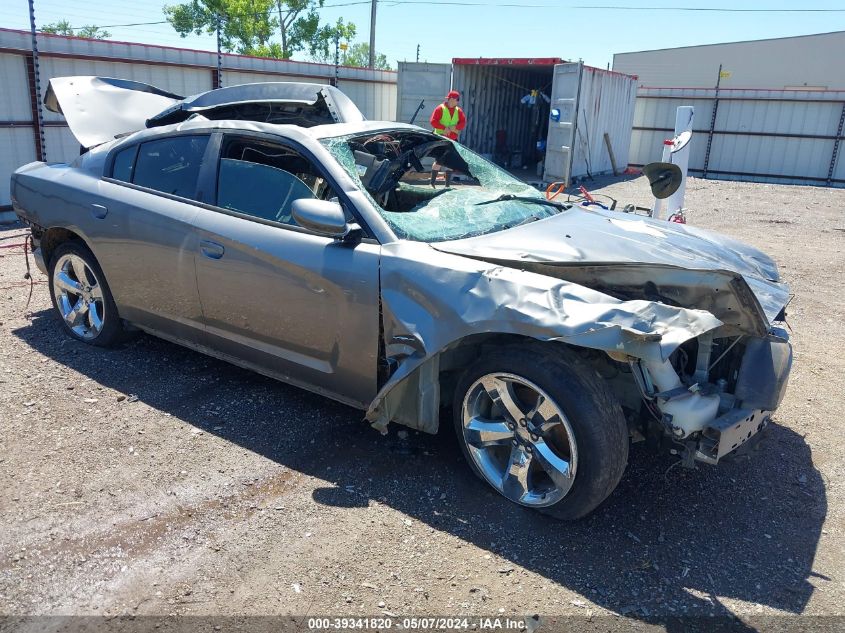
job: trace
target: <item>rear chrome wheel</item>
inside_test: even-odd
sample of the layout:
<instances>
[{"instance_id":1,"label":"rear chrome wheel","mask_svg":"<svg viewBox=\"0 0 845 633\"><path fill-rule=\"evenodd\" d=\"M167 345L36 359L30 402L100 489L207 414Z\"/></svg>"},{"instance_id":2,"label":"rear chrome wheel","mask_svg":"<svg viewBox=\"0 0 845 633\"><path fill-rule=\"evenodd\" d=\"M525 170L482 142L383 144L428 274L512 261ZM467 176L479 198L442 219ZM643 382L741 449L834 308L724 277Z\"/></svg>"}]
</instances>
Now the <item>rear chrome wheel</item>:
<instances>
[{"instance_id":1,"label":"rear chrome wheel","mask_svg":"<svg viewBox=\"0 0 845 633\"><path fill-rule=\"evenodd\" d=\"M68 253L58 258L55 265L52 284L57 308L67 327L80 338L84 340L94 339L101 333L104 323L104 297L100 282L94 272L78 254Z\"/></svg>"},{"instance_id":2,"label":"rear chrome wheel","mask_svg":"<svg viewBox=\"0 0 845 633\"><path fill-rule=\"evenodd\" d=\"M70 241L57 246L50 259L49 274L50 291L54 306L67 332L76 339L96 346L108 346L121 340L124 335L122 323L104 275L95 257L82 242Z\"/></svg>"},{"instance_id":3,"label":"rear chrome wheel","mask_svg":"<svg viewBox=\"0 0 845 633\"><path fill-rule=\"evenodd\" d=\"M478 470L489 483L511 501L530 507L540 507L552 505L560 501L570 490L576 475L578 453L573 431L567 418L560 407L544 390L528 379L514 374L497 372L484 375L474 382L466 393L461 413L463 434L470 455Z\"/></svg>"}]
</instances>

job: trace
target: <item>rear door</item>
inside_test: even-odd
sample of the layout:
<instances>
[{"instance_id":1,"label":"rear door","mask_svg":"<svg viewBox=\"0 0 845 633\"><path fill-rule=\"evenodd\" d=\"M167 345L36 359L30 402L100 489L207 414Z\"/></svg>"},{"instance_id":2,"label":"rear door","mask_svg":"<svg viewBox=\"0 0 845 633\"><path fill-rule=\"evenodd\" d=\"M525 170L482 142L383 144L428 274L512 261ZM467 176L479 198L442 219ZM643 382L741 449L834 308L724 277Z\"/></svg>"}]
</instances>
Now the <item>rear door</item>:
<instances>
[{"instance_id":1,"label":"rear door","mask_svg":"<svg viewBox=\"0 0 845 633\"><path fill-rule=\"evenodd\" d=\"M182 134L163 136L117 149L108 159L107 175L99 185L105 202L92 206L94 222L108 227L112 239L98 241L97 254L123 318L169 337L198 344L202 337L201 313L194 266L197 239L191 222L198 211L197 202L203 195L198 189L199 174L209 148L210 134Z\"/></svg>"},{"instance_id":2,"label":"rear door","mask_svg":"<svg viewBox=\"0 0 845 633\"><path fill-rule=\"evenodd\" d=\"M444 101L445 96L451 88L452 72L452 64L434 64L414 62L399 62L398 69L397 111L396 120L405 123L410 123L421 102L425 102L422 109L418 112L413 122L423 127L428 127L429 118L435 107Z\"/></svg>"},{"instance_id":3,"label":"rear door","mask_svg":"<svg viewBox=\"0 0 845 633\"><path fill-rule=\"evenodd\" d=\"M373 240L352 244L313 234L295 224L289 209L296 198L334 199L336 190L305 148L270 137L232 132L221 135L219 159L215 176L216 196L212 204L200 209L194 221L197 231L197 279L209 345L230 358L265 373L357 405L367 404L376 394L379 331L378 271L380 246Z\"/></svg>"}]
</instances>

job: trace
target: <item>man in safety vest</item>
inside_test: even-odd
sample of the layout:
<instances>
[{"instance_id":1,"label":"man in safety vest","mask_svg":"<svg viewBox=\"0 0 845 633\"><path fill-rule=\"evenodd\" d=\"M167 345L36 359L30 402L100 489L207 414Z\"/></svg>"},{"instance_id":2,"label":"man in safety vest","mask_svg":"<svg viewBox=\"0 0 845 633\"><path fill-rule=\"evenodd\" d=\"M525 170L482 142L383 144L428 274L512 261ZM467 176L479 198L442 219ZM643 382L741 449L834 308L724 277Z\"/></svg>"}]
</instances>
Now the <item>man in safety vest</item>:
<instances>
[{"instance_id":1,"label":"man in safety vest","mask_svg":"<svg viewBox=\"0 0 845 633\"><path fill-rule=\"evenodd\" d=\"M435 134L446 136L451 139L457 141L461 130L466 127L466 116L458 104L461 95L458 91L452 90L447 95L444 103L437 106L430 117L430 123ZM432 165L431 184L434 187L441 166L436 162ZM445 174L447 187L450 182L450 171Z\"/></svg>"}]
</instances>

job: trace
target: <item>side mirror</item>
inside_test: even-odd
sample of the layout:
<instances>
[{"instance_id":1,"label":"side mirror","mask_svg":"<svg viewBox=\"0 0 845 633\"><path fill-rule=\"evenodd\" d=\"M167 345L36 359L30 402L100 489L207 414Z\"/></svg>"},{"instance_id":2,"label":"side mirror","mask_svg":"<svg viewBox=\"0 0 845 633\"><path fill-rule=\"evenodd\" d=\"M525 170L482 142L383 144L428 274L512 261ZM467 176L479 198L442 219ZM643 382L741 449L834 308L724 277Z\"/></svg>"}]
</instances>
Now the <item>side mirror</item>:
<instances>
[{"instance_id":1,"label":"side mirror","mask_svg":"<svg viewBox=\"0 0 845 633\"><path fill-rule=\"evenodd\" d=\"M648 179L654 196L658 199L664 199L669 197L679 189L683 178L680 167L670 163L656 162L648 164L643 168L642 172Z\"/></svg>"},{"instance_id":2,"label":"side mirror","mask_svg":"<svg viewBox=\"0 0 845 633\"><path fill-rule=\"evenodd\" d=\"M316 199L301 198L293 201L291 209L292 217L298 225L320 235L337 239L344 239L357 225L351 225L347 222L342 206L336 202Z\"/></svg>"}]
</instances>

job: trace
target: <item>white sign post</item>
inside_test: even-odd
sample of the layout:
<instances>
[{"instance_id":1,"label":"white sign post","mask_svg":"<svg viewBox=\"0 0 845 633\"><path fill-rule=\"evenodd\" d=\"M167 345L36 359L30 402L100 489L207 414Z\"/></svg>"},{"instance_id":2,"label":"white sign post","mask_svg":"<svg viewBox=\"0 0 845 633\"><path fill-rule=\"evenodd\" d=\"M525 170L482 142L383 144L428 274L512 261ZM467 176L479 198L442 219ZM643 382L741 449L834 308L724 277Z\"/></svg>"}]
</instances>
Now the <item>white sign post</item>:
<instances>
[{"instance_id":1,"label":"white sign post","mask_svg":"<svg viewBox=\"0 0 845 633\"><path fill-rule=\"evenodd\" d=\"M675 164L681 169L682 177L681 183L677 191L665 201L656 199L652 209L652 217L659 219L666 219L671 218L673 214L682 213L683 207L690 148L689 143L691 139L694 114L694 108L690 106L681 106L676 111L675 138L664 140L662 162Z\"/></svg>"},{"instance_id":2,"label":"white sign post","mask_svg":"<svg viewBox=\"0 0 845 633\"><path fill-rule=\"evenodd\" d=\"M676 165L681 169L682 175L681 185L675 193L667 199L667 217L683 209L690 149L690 143L687 142L677 149L673 148L671 155L670 162ZM682 106L677 108L675 127L675 137L677 146L677 139L686 132L692 134L694 114L694 106Z\"/></svg>"}]
</instances>

